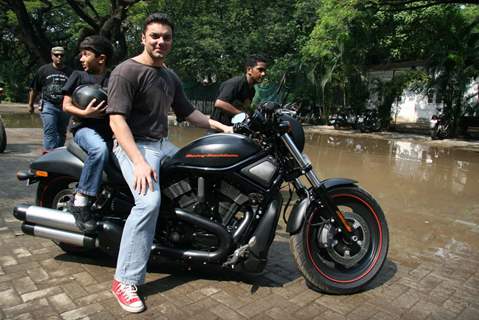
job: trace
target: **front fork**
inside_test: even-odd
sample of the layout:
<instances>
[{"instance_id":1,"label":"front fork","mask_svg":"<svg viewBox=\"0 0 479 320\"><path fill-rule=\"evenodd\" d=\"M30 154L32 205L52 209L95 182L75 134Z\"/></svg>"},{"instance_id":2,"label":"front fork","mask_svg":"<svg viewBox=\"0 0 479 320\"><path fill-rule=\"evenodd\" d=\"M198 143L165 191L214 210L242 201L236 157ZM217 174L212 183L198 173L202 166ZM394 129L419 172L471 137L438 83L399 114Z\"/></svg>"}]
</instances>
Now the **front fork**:
<instances>
[{"instance_id":1,"label":"front fork","mask_svg":"<svg viewBox=\"0 0 479 320\"><path fill-rule=\"evenodd\" d=\"M314 171L310 161L305 157L302 154L298 149L288 134L283 134L281 138L287 148L300 167L302 174L306 176L306 177L313 187L313 199L318 202L319 208L324 208L330 219L335 219L332 222L336 221L344 236L347 240L351 240L353 236L352 229L342 213L329 196L326 188ZM297 184L304 189L300 180L296 178L295 184Z\"/></svg>"}]
</instances>

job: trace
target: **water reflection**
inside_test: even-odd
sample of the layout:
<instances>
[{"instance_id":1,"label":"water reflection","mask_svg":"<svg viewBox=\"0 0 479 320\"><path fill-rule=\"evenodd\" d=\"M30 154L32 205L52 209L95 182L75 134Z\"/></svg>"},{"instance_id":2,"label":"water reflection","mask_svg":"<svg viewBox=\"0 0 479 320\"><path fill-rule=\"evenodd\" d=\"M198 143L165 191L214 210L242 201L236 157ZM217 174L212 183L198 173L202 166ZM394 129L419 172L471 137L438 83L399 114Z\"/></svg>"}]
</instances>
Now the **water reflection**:
<instances>
[{"instance_id":1,"label":"water reflection","mask_svg":"<svg viewBox=\"0 0 479 320\"><path fill-rule=\"evenodd\" d=\"M463 150L458 150L405 141L375 139L363 137L348 137L311 133L307 135L306 151L323 177L342 176L355 178L368 185L380 192L389 186L394 185L398 187L398 192L404 191L408 193L424 194L436 191L449 192L455 195L468 196L477 196L479 185L479 158L477 153Z\"/></svg>"}]
</instances>

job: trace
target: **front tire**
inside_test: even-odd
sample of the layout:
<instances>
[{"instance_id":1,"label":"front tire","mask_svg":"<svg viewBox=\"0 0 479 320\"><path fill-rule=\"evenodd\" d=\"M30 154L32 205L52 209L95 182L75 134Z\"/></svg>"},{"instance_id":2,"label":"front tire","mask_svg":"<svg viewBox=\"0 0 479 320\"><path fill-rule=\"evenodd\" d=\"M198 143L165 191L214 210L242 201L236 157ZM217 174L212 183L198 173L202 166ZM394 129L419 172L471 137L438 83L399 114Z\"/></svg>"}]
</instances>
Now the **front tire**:
<instances>
[{"instance_id":1,"label":"front tire","mask_svg":"<svg viewBox=\"0 0 479 320\"><path fill-rule=\"evenodd\" d=\"M365 191L358 187L340 187L327 192L341 211L354 230L354 234L357 238L357 242L347 242L333 222L325 218L324 212L312 204L308 210L305 221L299 232L290 237L290 246L295 262L310 288L329 294L350 294L360 291L375 278L382 268L387 256L389 241L388 227L382 210L376 201Z\"/></svg>"}]
</instances>

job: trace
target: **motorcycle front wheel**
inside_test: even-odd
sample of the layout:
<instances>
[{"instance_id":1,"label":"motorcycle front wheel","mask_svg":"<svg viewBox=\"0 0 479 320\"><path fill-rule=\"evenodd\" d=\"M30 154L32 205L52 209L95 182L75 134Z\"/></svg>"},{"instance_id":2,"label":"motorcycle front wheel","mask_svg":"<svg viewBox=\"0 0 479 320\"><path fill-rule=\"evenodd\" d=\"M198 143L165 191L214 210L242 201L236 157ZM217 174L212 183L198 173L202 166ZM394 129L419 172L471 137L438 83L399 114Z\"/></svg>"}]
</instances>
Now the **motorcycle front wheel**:
<instances>
[{"instance_id":1,"label":"motorcycle front wheel","mask_svg":"<svg viewBox=\"0 0 479 320\"><path fill-rule=\"evenodd\" d=\"M358 187L340 187L327 192L341 211L353 230L354 241L347 241L335 223L326 217L324 211L314 205L310 206L304 223L300 231L290 237L290 247L297 266L311 289L331 294L350 294L363 290L380 272L386 259L389 245L389 236L388 229L384 214L378 203L364 190Z\"/></svg>"}]
</instances>

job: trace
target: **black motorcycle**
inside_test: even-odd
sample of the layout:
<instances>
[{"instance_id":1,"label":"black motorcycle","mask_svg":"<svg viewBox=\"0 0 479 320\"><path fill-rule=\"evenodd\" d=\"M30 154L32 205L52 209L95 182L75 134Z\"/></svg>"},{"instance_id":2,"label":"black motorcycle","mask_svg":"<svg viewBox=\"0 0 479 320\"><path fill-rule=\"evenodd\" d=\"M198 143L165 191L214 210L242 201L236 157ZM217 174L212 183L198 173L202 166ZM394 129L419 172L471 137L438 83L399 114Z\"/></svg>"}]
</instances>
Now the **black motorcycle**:
<instances>
[{"instance_id":1,"label":"black motorcycle","mask_svg":"<svg viewBox=\"0 0 479 320\"><path fill-rule=\"evenodd\" d=\"M438 113L432 116L430 123L431 134L431 138L434 140L441 140L447 138L451 135L451 124L448 116L441 109L437 109Z\"/></svg>"},{"instance_id":2,"label":"black motorcycle","mask_svg":"<svg viewBox=\"0 0 479 320\"><path fill-rule=\"evenodd\" d=\"M291 183L298 197L288 217L286 230L290 233L291 250L296 264L311 288L329 293L352 293L363 289L381 270L386 259L389 241L388 228L384 214L376 200L353 180L337 178L324 180L319 179L306 155L302 153L304 145L304 131L298 121L282 113L279 104L268 102L261 105L252 116L238 123L240 115L235 117L235 134L214 134L199 138L183 148L161 165L162 200L159 219L151 254L170 258L189 265L199 264L213 264L227 269L257 273L264 269L283 206L281 188L284 183ZM27 180L29 184L37 182L36 206L18 205L14 210L14 216L23 222L22 231L27 234L52 239L67 252L98 249L113 256L117 254L123 226L133 204L132 196L118 168L111 166L105 169L103 190L91 209L97 213L98 227L96 234L82 234L75 224L73 217L66 209L82 169L85 154L75 143L48 153L32 163L30 169L16 174L20 180Z\"/></svg>"},{"instance_id":3,"label":"black motorcycle","mask_svg":"<svg viewBox=\"0 0 479 320\"><path fill-rule=\"evenodd\" d=\"M358 129L362 132L376 132L380 131L382 127L381 124L381 120L376 109L370 109L372 110L367 110L360 114L357 118L357 125Z\"/></svg>"},{"instance_id":4,"label":"black motorcycle","mask_svg":"<svg viewBox=\"0 0 479 320\"><path fill-rule=\"evenodd\" d=\"M346 127L351 127L349 128L356 129L357 127L357 117L355 113L350 109L346 109L339 111L336 113L331 114L328 119L328 124L333 126L335 128L333 129L338 129Z\"/></svg>"}]
</instances>

